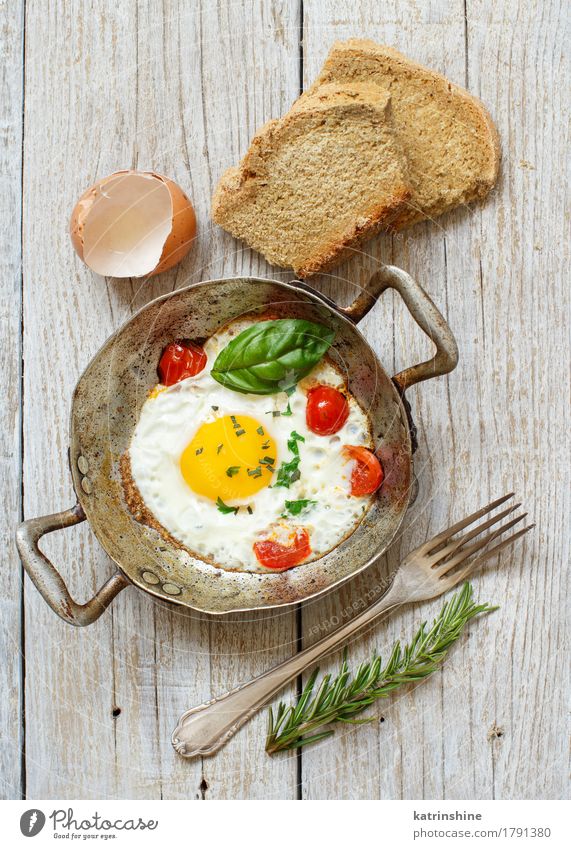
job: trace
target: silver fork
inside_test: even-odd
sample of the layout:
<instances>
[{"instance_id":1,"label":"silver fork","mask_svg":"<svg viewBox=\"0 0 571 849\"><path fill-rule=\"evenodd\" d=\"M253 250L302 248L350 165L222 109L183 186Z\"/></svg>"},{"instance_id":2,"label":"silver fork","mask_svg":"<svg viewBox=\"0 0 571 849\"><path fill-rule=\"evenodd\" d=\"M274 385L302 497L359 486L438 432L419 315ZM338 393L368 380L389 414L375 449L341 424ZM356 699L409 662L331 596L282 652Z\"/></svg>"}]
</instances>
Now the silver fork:
<instances>
[{"instance_id":1,"label":"silver fork","mask_svg":"<svg viewBox=\"0 0 571 849\"><path fill-rule=\"evenodd\" d=\"M182 715L172 737L173 746L178 753L187 758L213 755L265 704L280 690L308 667L343 644L357 632L384 614L402 605L434 598L451 589L473 572L476 566L512 543L533 528L533 524L522 528L492 547L484 550L490 543L522 521L527 514L522 514L499 526L500 522L520 507L519 503L504 509L461 536L454 536L513 497L514 493L509 494L496 500L439 534L410 553L395 573L391 584L384 596L356 617L308 648L257 677L210 701L189 710ZM468 544L482 533L495 526L492 532Z\"/></svg>"}]
</instances>

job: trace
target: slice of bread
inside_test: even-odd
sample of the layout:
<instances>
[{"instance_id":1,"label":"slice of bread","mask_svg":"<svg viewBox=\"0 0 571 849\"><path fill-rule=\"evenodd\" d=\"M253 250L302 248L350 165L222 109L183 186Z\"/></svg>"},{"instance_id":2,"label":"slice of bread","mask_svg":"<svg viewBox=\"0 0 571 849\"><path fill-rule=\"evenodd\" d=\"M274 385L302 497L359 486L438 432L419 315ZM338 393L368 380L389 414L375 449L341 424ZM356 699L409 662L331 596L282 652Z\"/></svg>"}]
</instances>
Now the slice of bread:
<instances>
[{"instance_id":1,"label":"slice of bread","mask_svg":"<svg viewBox=\"0 0 571 849\"><path fill-rule=\"evenodd\" d=\"M411 61L394 49L379 45L370 40L351 39L334 43L317 80L296 102L294 109L302 108L305 101L311 102L320 90L333 84L351 85L361 82L376 84L391 95L392 118L396 137L408 160L408 175L413 191L409 209L398 216L391 226L399 228L423 218L433 218L452 208L486 196L495 183L498 175L500 156L498 135L489 113L480 101L439 74Z\"/></svg>"},{"instance_id":2,"label":"slice of bread","mask_svg":"<svg viewBox=\"0 0 571 849\"><path fill-rule=\"evenodd\" d=\"M307 277L331 267L353 252L358 244L388 226L405 207L411 194L405 158L400 150L392 129L389 95L377 86L365 84L345 85L333 83L295 106L283 119L268 122L255 136L247 153L238 167L229 168L220 179L213 198L212 215L215 222L262 254L273 264L294 269L298 276Z\"/></svg>"}]
</instances>

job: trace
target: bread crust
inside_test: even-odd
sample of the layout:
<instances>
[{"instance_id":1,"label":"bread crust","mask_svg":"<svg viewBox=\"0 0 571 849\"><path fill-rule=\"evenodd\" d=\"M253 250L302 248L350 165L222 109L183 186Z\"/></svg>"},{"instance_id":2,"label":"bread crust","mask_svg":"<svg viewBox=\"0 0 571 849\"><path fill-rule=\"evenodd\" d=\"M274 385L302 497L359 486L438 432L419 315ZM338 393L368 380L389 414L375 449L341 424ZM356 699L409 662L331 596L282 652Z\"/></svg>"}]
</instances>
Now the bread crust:
<instances>
[{"instance_id":1,"label":"bread crust","mask_svg":"<svg viewBox=\"0 0 571 849\"><path fill-rule=\"evenodd\" d=\"M450 105L461 104L471 119L469 125L475 129L474 137L487 152L485 167L466 184L460 198L456 197L449 202L443 197L437 200L427 208L414 209L416 198L413 191L411 207L399 215L392 224L396 230L426 218L432 218L460 204L485 198L497 181L501 160L501 150L498 132L489 112L482 101L461 87L450 82L446 77L410 59L392 47L378 44L372 40L354 38L343 41L334 42L317 79L295 102L294 108L302 107L304 100L314 98L321 88L333 84L355 83L365 76L368 85L378 85L386 91L390 91L390 80L397 75L421 81L427 86L427 97L436 92L447 99ZM378 65L377 69L363 66L364 60ZM399 105L395 98L393 106L396 115Z\"/></svg>"},{"instance_id":2,"label":"bread crust","mask_svg":"<svg viewBox=\"0 0 571 849\"><path fill-rule=\"evenodd\" d=\"M366 119L372 123L383 121L386 131L390 126L389 104L390 96L377 87L360 84L349 86L335 84L291 109L282 119L267 122L253 137L250 147L239 166L227 169L220 179L213 196L212 205L212 219L263 254L272 263L286 267L290 265L298 276L306 278L331 268L352 253L361 243L389 226L405 208L411 196L411 189L406 178L406 159L395 146L394 157L400 157L400 178L393 186L389 197L378 203L372 195L365 215L357 215L349 227L329 238L324 238L317 249L309 256L285 262L280 260L279 251L259 242L254 232L246 232L232 221L232 210L238 210L264 188L265 181L270 179L272 157L282 144L296 136L308 122L335 117Z\"/></svg>"},{"instance_id":3,"label":"bread crust","mask_svg":"<svg viewBox=\"0 0 571 849\"><path fill-rule=\"evenodd\" d=\"M394 223L397 219L401 209L406 206L411 196L410 188L406 186L394 194L392 204L386 205L380 205L370 214L370 218L365 222L357 221L352 229L339 239L333 240L323 247L322 251L312 260L293 268L297 275L305 279L315 275L329 270L350 257L357 251L360 245L380 232L394 227Z\"/></svg>"},{"instance_id":4,"label":"bread crust","mask_svg":"<svg viewBox=\"0 0 571 849\"><path fill-rule=\"evenodd\" d=\"M385 229L398 230L427 218L431 219L455 207L486 197L497 181L501 156L498 133L489 112L480 100L438 73L410 60L393 48L384 46L367 39L351 39L334 43L317 80L300 96L282 119L269 121L255 135L247 152L239 166L230 168L223 174L213 195L212 214L214 221L264 255L271 263L284 267L292 267L299 276L308 277L331 268L353 253L361 243ZM337 109L339 116L370 115L371 121L384 116L383 132L391 130L392 164L398 163L401 179L395 181L389 196L372 198L365 215L355 214L354 220L336 232L327 233L309 256L288 255L287 234L273 239L266 233L257 233L256 220L249 222L239 212L248 204L255 205L258 194L271 179L271 158L285 139L302 131L303 124L332 114ZM388 162L387 149L380 148L384 156L383 163ZM323 217L326 223L328 211L324 208Z\"/></svg>"}]
</instances>

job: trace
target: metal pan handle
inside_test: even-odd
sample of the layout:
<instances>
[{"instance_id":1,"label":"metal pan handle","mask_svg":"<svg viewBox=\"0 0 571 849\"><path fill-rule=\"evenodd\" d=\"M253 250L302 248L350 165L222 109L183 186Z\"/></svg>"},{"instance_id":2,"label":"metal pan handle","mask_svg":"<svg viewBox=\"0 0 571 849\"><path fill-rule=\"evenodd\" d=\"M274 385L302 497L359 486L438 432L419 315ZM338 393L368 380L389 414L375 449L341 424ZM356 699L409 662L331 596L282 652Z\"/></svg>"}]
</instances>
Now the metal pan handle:
<instances>
[{"instance_id":1,"label":"metal pan handle","mask_svg":"<svg viewBox=\"0 0 571 849\"><path fill-rule=\"evenodd\" d=\"M455 339L447 323L440 312L423 289L409 274L394 266L384 266L372 276L366 288L349 307L341 311L357 324L371 309L380 295L389 288L393 288L400 294L413 318L436 346L436 353L432 359L412 366L400 372L392 378L402 394L414 384L450 372L456 367L458 360L458 351Z\"/></svg>"},{"instance_id":2,"label":"metal pan handle","mask_svg":"<svg viewBox=\"0 0 571 849\"><path fill-rule=\"evenodd\" d=\"M27 520L20 524L16 533L16 542L23 565L30 578L44 599L56 614L69 623L76 626L86 626L97 620L119 592L130 584L118 570L85 604L78 604L71 596L63 579L53 564L39 549L38 543L43 535L83 522L86 518L81 505L77 504L71 508L58 513Z\"/></svg>"}]
</instances>

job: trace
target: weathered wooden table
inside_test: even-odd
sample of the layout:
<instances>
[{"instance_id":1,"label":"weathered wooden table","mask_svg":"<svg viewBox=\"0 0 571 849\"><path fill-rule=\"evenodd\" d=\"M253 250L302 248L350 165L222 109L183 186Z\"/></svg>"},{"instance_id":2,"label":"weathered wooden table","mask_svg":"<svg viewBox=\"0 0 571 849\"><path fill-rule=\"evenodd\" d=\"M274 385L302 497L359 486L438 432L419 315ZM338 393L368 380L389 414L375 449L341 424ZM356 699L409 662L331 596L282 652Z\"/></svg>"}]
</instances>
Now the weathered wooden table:
<instances>
[{"instance_id":1,"label":"weathered wooden table","mask_svg":"<svg viewBox=\"0 0 571 849\"><path fill-rule=\"evenodd\" d=\"M100 3L14 0L0 5L3 45L0 99L2 137L1 322L2 522L1 761L3 796L39 798L557 798L567 795L565 700L568 664L569 396L568 283L569 213L565 206L564 148L569 68L563 0L385 0L263 2L259 0ZM22 573L12 536L19 518L69 507L73 498L67 463L68 412L73 385L91 356L109 334L150 298L202 279L249 273L288 279L209 222L209 199L219 174L242 155L255 128L284 112L316 74L333 40L354 35L371 36L444 73L482 98L498 123L503 151L502 175L495 193L482 208L466 209L377 242L318 285L343 302L382 260L404 267L427 288L457 334L462 361L451 377L430 382L410 395L421 441L416 460L421 492L388 562L392 567L409 548L492 497L515 488L538 525L534 534L475 579L476 596L501 605L499 612L473 625L440 672L427 682L380 705L373 725L341 728L334 737L303 752L270 759L263 751L265 719L261 714L213 760L187 762L174 755L169 736L179 713L295 652L326 621L347 615L351 605L378 577L372 570L339 592L296 610L218 618L166 607L132 588L94 626L77 631L57 619ZM74 256L66 229L75 198L95 179L122 167L151 168L171 176L189 192L199 214L199 242L180 267L149 282L97 279ZM389 294L366 320L365 331L390 372L423 357L429 348L400 303ZM61 567L76 597L86 598L112 569L86 525L48 538L44 547ZM405 612L351 645L353 663L407 635L438 608L438 602Z\"/></svg>"}]
</instances>

